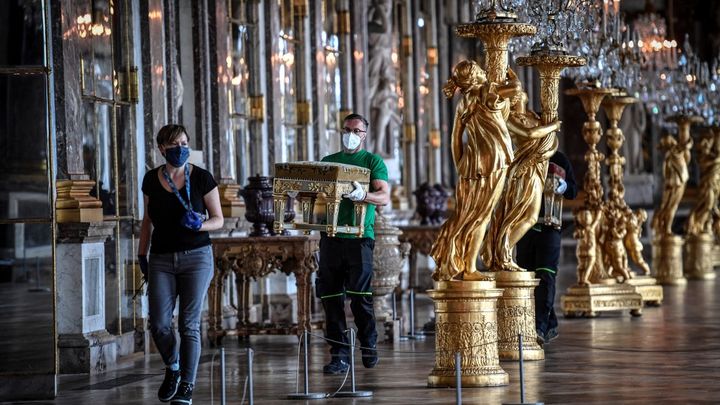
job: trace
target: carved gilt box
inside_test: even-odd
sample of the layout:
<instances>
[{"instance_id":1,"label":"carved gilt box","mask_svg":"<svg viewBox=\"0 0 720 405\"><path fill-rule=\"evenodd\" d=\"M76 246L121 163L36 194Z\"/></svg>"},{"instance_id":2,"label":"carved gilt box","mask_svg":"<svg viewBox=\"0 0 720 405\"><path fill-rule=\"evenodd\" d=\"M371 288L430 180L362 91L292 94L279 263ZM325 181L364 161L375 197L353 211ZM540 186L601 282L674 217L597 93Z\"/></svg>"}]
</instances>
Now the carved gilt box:
<instances>
[{"instance_id":1,"label":"carved gilt box","mask_svg":"<svg viewBox=\"0 0 720 405\"><path fill-rule=\"evenodd\" d=\"M331 237L338 233L345 233L362 235L364 231L364 222L366 211L366 203L362 202L353 203L355 211L355 224L338 226L338 210L342 196L349 193L354 189L353 182L357 181L366 192L369 190L370 176L370 170L366 168L345 164L326 162L292 162L275 164L275 175L273 185L274 207L276 213L274 227L276 232L280 231L286 226L293 229L314 230L326 231ZM286 194L293 196L301 203L302 220L297 220L287 225L282 221ZM316 200L324 203L324 208L326 219L323 224L313 223Z\"/></svg>"}]
</instances>

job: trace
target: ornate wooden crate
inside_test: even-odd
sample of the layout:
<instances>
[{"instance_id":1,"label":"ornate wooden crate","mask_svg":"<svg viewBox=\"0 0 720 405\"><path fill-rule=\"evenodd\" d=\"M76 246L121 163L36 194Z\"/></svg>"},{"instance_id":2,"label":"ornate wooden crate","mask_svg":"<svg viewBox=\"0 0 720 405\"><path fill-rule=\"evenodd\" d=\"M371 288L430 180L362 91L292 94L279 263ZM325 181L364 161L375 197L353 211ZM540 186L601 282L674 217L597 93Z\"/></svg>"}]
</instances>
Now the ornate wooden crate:
<instances>
[{"instance_id":1,"label":"ornate wooden crate","mask_svg":"<svg viewBox=\"0 0 720 405\"><path fill-rule=\"evenodd\" d=\"M275 232L280 232L283 228L298 229L308 231L315 230L326 231L331 238L338 233L353 234L361 237L364 232L364 224L367 206L365 202L353 202L355 213L355 223L351 225L338 225L338 215L339 205L343 195L349 193L354 189L353 182L358 181L365 191L369 191L370 175L370 170L362 167L337 163L323 162L293 162L276 164L273 186L274 209L275 215L274 228ZM286 195L294 196L300 202L302 218L297 218L291 223L284 223L283 218L285 207ZM323 205L325 210L325 223L316 223L314 212L316 201Z\"/></svg>"}]
</instances>

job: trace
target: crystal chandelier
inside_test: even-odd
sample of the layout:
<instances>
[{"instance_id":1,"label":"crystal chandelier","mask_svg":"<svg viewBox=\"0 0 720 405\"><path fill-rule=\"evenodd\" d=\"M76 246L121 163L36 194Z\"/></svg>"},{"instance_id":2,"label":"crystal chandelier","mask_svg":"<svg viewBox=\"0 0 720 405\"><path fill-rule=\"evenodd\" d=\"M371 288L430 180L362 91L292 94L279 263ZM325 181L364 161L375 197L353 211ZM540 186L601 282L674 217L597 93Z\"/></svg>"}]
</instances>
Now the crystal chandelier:
<instances>
[{"instance_id":1,"label":"crystal chandelier","mask_svg":"<svg viewBox=\"0 0 720 405\"><path fill-rule=\"evenodd\" d=\"M665 19L656 13L652 5L652 2L648 0L646 4L645 12L638 17L633 23L633 37L631 41L641 50L644 57L642 65L644 69L656 70L673 69L677 68L677 41L667 39Z\"/></svg>"}]
</instances>

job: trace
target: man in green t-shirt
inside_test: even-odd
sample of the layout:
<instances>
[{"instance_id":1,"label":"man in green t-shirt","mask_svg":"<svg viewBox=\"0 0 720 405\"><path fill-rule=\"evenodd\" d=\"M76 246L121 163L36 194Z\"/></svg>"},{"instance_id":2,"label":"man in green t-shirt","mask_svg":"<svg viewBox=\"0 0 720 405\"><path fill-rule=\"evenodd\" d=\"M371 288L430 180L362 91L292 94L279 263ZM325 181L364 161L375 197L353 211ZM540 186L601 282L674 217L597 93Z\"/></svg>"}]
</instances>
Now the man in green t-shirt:
<instances>
[{"instance_id":1,"label":"man in green t-shirt","mask_svg":"<svg viewBox=\"0 0 720 405\"><path fill-rule=\"evenodd\" d=\"M325 312L326 336L330 341L332 361L323 368L325 374L341 374L347 371L349 364L349 351L347 335L343 332L347 329L344 306L346 294L352 302L350 306L358 329L358 337L361 347L363 365L367 368L373 368L378 362L376 347L377 336L372 299L371 284L373 269L374 229L375 205L388 205L390 198L387 168L381 157L362 149L362 145L367 136L368 122L364 117L358 114L351 114L345 117L342 132L342 151L325 157L321 161L349 164L371 169L370 182L370 191L366 193L357 182L353 191L345 195L338 212L338 225L354 225L354 215L353 202L364 201L368 203L364 234L362 238L346 234L339 234L332 238L323 232L320 243L320 259L316 290L318 296L322 301Z\"/></svg>"}]
</instances>

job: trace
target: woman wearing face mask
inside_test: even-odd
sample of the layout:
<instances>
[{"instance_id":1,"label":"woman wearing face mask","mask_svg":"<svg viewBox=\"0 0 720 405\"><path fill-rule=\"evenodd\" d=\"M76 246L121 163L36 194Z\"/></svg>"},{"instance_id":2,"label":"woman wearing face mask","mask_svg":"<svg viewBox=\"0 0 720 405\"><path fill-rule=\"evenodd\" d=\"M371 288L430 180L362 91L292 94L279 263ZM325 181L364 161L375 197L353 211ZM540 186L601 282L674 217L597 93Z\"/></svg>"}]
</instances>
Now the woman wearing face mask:
<instances>
[{"instance_id":1,"label":"woman wearing face mask","mask_svg":"<svg viewBox=\"0 0 720 405\"><path fill-rule=\"evenodd\" d=\"M149 171L145 174L142 185L145 207L139 242L139 263L144 276L149 279L148 292L150 315L150 327L154 341L166 365L165 378L158 392L159 401L175 404L191 404L193 388L201 349L200 336L200 318L203 301L213 275L213 256L208 231L219 229L224 224L217 185L211 173L187 162L189 157L188 136L183 126L170 124L160 129L156 139L159 150L166 160L165 164ZM173 313L177 297L179 297L179 321L180 343L178 351L172 324Z\"/></svg>"}]
</instances>

